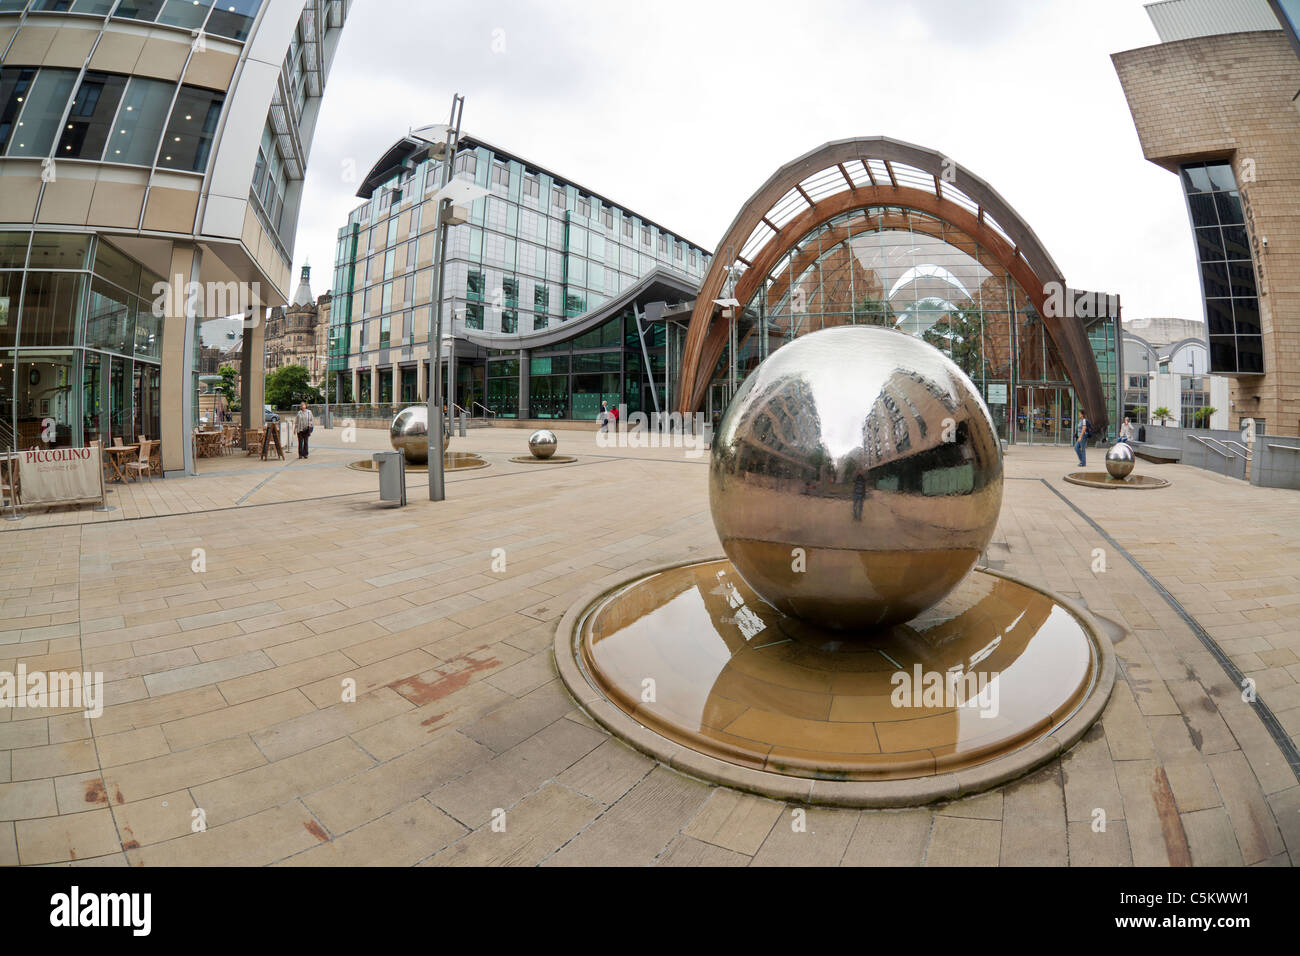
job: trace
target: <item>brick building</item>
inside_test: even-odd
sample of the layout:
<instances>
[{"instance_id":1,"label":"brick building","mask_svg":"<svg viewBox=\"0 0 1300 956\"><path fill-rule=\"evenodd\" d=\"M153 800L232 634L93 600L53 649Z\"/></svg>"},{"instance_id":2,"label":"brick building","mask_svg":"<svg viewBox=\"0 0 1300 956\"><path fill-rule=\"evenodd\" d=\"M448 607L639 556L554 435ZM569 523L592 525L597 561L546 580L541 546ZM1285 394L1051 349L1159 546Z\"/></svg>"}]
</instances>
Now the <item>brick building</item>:
<instances>
[{"instance_id":1,"label":"brick building","mask_svg":"<svg viewBox=\"0 0 1300 956\"><path fill-rule=\"evenodd\" d=\"M1300 59L1267 0L1212 3L1207 0L1166 0L1146 6L1162 43L1113 55L1112 59L1131 110L1145 158L1181 177L1194 234L1189 254L1198 256L1205 310L1210 374L1230 376L1230 428L1250 418L1273 435L1300 435L1300 218L1300 114L1296 107L1300 80Z\"/></svg>"}]
</instances>

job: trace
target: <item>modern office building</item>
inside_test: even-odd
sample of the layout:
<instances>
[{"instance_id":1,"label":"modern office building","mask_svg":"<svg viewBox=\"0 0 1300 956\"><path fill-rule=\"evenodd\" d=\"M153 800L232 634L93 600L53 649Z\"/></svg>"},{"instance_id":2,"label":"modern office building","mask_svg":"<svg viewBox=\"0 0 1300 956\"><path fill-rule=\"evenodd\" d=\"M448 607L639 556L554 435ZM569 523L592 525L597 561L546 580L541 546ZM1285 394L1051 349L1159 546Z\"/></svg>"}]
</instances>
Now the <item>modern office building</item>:
<instances>
[{"instance_id":1,"label":"modern office building","mask_svg":"<svg viewBox=\"0 0 1300 956\"><path fill-rule=\"evenodd\" d=\"M1260 0L1166 0L1146 5L1161 43L1112 56L1146 159L1179 176L1187 201L1191 232L1187 255L1197 256L1207 328L1208 372L1231 378L1228 406L1231 429L1252 418L1258 430L1281 435L1300 435L1300 226L1295 213L1300 199L1300 114L1297 110L1300 66L1286 9L1295 15L1295 3Z\"/></svg>"},{"instance_id":2,"label":"modern office building","mask_svg":"<svg viewBox=\"0 0 1300 956\"><path fill-rule=\"evenodd\" d=\"M666 380L670 360L661 313L693 299L710 253L651 220L545 168L477 138L462 136L454 161L455 174L491 192L471 205L467 222L449 227L442 308L444 396L464 409L506 418L595 419L603 401L649 411L669 408ZM404 404L427 400L435 289L434 246L439 163L429 158L429 143L408 135L389 148L367 175L357 196L365 200L339 232L333 292L331 363L339 396L366 405Z\"/></svg>"},{"instance_id":3,"label":"modern office building","mask_svg":"<svg viewBox=\"0 0 1300 956\"><path fill-rule=\"evenodd\" d=\"M1126 320L1123 324L1123 359L1124 377L1123 414L1137 424L1160 424L1154 412L1160 408L1168 409L1172 416L1167 423L1184 428L1228 429L1232 427L1229 410L1230 378L1209 374L1209 354L1204 323L1198 320L1158 317Z\"/></svg>"},{"instance_id":4,"label":"modern office building","mask_svg":"<svg viewBox=\"0 0 1300 956\"><path fill-rule=\"evenodd\" d=\"M164 469L174 475L192 470L191 430L197 418L201 324L205 318L247 312L242 345L243 413L260 422L264 307L286 303L302 182L326 78L351 0L58 0L0 0L0 408L3 445L73 445L142 435L161 440Z\"/></svg>"},{"instance_id":5,"label":"modern office building","mask_svg":"<svg viewBox=\"0 0 1300 956\"><path fill-rule=\"evenodd\" d=\"M1002 437L1012 443L1068 443L1081 406L1104 435L1115 433L1121 371L1118 297L1070 290L1059 268L1025 221L983 180L936 151L882 137L829 142L781 167L746 202L722 239L687 321L679 387L675 393L678 411L719 414L746 376L775 348L809 331L844 324L883 324L916 334L945 352L978 384ZM902 430L905 410L894 409Z\"/></svg>"}]
</instances>

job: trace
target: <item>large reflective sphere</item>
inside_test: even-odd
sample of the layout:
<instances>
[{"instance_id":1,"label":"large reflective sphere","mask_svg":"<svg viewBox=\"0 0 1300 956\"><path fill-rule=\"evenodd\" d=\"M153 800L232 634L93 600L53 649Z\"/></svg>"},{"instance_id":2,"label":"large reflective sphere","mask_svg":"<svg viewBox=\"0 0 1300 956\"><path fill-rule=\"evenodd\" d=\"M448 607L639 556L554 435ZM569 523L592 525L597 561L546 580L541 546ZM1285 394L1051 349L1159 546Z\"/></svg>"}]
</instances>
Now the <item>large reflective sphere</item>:
<instances>
[{"instance_id":1,"label":"large reflective sphere","mask_svg":"<svg viewBox=\"0 0 1300 956\"><path fill-rule=\"evenodd\" d=\"M540 459L549 459L556 453L558 442L556 435L551 431L544 428L533 433L528 440L528 447L533 456Z\"/></svg>"},{"instance_id":2,"label":"large reflective sphere","mask_svg":"<svg viewBox=\"0 0 1300 956\"><path fill-rule=\"evenodd\" d=\"M1134 469L1135 457L1131 447L1125 442L1119 442L1108 450L1105 457L1106 470L1111 477L1118 479L1126 479Z\"/></svg>"},{"instance_id":3,"label":"large reflective sphere","mask_svg":"<svg viewBox=\"0 0 1300 956\"><path fill-rule=\"evenodd\" d=\"M861 631L907 621L944 598L973 567L993 535L1003 498L1002 452L990 414L970 381L948 357L916 337L884 327L846 326L809 333L774 352L745 382L731 403L715 437L710 468L710 501L713 519L726 554L747 583L778 610L823 626Z\"/></svg>"},{"instance_id":4,"label":"large reflective sphere","mask_svg":"<svg viewBox=\"0 0 1300 956\"><path fill-rule=\"evenodd\" d=\"M428 464L428 430L427 407L422 405L405 408L395 416L390 429L390 440L393 448L402 452L407 463L414 464ZM444 453L449 445L450 433L444 428L443 447Z\"/></svg>"}]
</instances>

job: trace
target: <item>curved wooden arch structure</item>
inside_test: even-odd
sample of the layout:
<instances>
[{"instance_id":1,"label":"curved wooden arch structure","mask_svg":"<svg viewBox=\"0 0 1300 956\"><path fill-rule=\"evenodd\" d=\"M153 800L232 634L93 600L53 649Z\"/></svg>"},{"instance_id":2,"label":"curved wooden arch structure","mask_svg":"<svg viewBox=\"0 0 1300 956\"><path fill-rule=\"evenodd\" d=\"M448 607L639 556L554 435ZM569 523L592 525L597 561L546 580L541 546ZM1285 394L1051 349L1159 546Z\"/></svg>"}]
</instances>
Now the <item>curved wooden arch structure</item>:
<instances>
[{"instance_id":1,"label":"curved wooden arch structure","mask_svg":"<svg viewBox=\"0 0 1300 956\"><path fill-rule=\"evenodd\" d=\"M812 231L851 210L874 206L892 206L921 212L947 223L979 243L1015 279L1041 317L1075 389L1097 425L1104 429L1109 418L1093 353L1081 323L1048 315L1049 283L1065 289L1064 276L1029 226L986 182L935 151L883 137L834 140L781 167L744 205L720 242L691 314L683 355L677 410L685 414L701 409L713 371L727 344L728 323L715 321L723 310L716 301L724 294L729 276L738 274L732 298L746 304L782 258Z\"/></svg>"}]
</instances>

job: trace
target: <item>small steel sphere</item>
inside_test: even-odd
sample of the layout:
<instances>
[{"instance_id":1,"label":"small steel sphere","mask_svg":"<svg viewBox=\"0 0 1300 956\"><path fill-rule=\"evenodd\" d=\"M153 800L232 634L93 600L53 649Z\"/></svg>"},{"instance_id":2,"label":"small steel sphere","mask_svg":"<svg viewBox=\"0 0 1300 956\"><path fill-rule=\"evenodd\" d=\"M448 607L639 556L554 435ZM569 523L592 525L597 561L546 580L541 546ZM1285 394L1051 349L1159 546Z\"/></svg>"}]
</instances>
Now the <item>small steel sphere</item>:
<instances>
[{"instance_id":1,"label":"small steel sphere","mask_svg":"<svg viewBox=\"0 0 1300 956\"><path fill-rule=\"evenodd\" d=\"M715 436L710 467L710 506L724 550L748 585L779 610L823 627L866 630L908 621L945 597L973 567L992 537L1002 504L1003 462L995 426L974 385L951 360L919 338L880 326L844 326L806 334L776 351L753 372L734 397Z\"/></svg>"},{"instance_id":2,"label":"small steel sphere","mask_svg":"<svg viewBox=\"0 0 1300 956\"><path fill-rule=\"evenodd\" d=\"M546 429L542 429L533 433L528 440L529 449L533 456L540 459L550 459L555 453L558 446L558 439L552 431Z\"/></svg>"},{"instance_id":3,"label":"small steel sphere","mask_svg":"<svg viewBox=\"0 0 1300 956\"><path fill-rule=\"evenodd\" d=\"M1135 464L1135 457L1132 449L1127 442L1118 442L1108 450L1105 457L1106 470L1111 477L1118 479L1126 479L1133 471Z\"/></svg>"},{"instance_id":4,"label":"small steel sphere","mask_svg":"<svg viewBox=\"0 0 1300 956\"><path fill-rule=\"evenodd\" d=\"M422 405L405 408L395 416L390 429L390 440L393 448L403 452L405 461L410 464L428 464L428 430L427 407ZM450 432L444 427L443 448L445 453L450 441Z\"/></svg>"}]
</instances>

